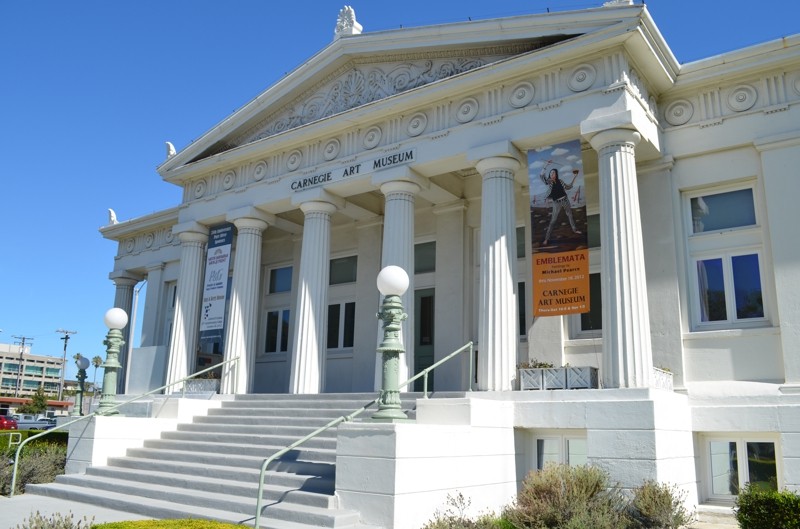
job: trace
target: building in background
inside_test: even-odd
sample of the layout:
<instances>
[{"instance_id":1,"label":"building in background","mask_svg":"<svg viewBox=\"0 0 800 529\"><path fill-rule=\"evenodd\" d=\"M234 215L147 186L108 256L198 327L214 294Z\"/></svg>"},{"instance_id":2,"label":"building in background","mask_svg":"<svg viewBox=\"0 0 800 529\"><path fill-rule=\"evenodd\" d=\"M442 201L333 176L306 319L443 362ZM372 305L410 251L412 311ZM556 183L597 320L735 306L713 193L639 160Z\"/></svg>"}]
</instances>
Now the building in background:
<instances>
[{"instance_id":1,"label":"building in background","mask_svg":"<svg viewBox=\"0 0 800 529\"><path fill-rule=\"evenodd\" d=\"M364 33L345 19L331 44L178 153L170 146L158 170L167 185L181 186L184 199L173 208L102 227L102 236L119 243L110 277L117 286L115 305L131 312L135 285L147 279L141 339L127 365L128 393L140 393L226 359L239 358L234 369L221 370L221 393L300 393L372 391L376 386L377 274L385 265L401 265L410 275L401 380L470 341L477 343L477 390L463 399L464 415L436 411L437 401L424 402L417 419L495 428L498 454L481 452L508 472L502 476L442 455L429 475L461 473L488 504L502 504L521 476L549 461L601 464L626 488L650 479L675 483L690 492L691 502L731 501L746 482L757 481L767 486L800 489L800 246L792 216L800 193L800 37L795 36L680 65L644 5L610 2L603 8ZM534 306L559 288L534 296L533 268L559 264L559 255L544 259L538 250L585 230L588 237L588 313L532 318ZM582 188L569 190L571 203L586 209L583 218L564 215L547 238L549 221L561 211L531 196L527 153L578 140L580 154L570 163L583 173ZM519 391L517 365L534 360L599 370L599 388L576 391ZM463 357L435 371L435 390L465 390L471 366ZM433 512L442 494L408 490L408 496L431 510L408 508L397 512ZM372 490L338 493L343 506L370 511L360 503ZM547 220L536 221L531 209L538 205ZM433 436L420 444L435 449Z\"/></svg>"},{"instance_id":2,"label":"building in background","mask_svg":"<svg viewBox=\"0 0 800 529\"><path fill-rule=\"evenodd\" d=\"M0 344L0 392L3 396L24 397L32 395L41 387L47 395L58 396L62 372L64 362L62 358L30 354L30 346Z\"/></svg>"}]
</instances>

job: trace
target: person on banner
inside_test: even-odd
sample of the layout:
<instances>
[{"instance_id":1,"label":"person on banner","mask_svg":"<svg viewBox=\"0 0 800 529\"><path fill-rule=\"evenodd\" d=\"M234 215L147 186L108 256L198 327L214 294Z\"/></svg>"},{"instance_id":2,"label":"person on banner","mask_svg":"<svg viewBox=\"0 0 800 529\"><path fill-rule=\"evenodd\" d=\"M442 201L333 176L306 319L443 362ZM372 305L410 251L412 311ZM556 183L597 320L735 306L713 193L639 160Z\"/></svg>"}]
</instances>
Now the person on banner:
<instances>
[{"instance_id":1,"label":"person on banner","mask_svg":"<svg viewBox=\"0 0 800 529\"><path fill-rule=\"evenodd\" d=\"M548 244L553 229L556 224L560 213L562 209L566 212L573 233L578 234L583 233L576 226L573 216L571 204L567 192L572 189L574 183L579 173L578 169L573 170L573 179L569 184L561 180L557 168L552 168L547 174L547 169L553 160L548 160L540 173L540 177L543 183L548 186L549 190L547 198L551 199L552 203L551 217L543 243L544 245Z\"/></svg>"}]
</instances>

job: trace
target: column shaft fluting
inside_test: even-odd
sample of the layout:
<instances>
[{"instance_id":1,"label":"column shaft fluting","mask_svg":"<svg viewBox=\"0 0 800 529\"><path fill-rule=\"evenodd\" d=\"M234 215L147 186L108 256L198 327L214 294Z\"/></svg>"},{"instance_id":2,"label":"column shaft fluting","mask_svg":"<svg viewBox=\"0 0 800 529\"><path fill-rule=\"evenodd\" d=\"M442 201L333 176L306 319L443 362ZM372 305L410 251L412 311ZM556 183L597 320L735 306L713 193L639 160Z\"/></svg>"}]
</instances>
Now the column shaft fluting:
<instances>
[{"instance_id":1,"label":"column shaft fluting","mask_svg":"<svg viewBox=\"0 0 800 529\"><path fill-rule=\"evenodd\" d=\"M262 232L268 226L264 220L251 218L241 218L233 221L237 229L237 241L234 262L229 312L224 345L224 360L229 360L238 356L238 361L227 364L223 369L221 384L221 393L236 394L247 393L251 391L257 344L258 300L260 291L259 284L262 241Z\"/></svg>"},{"instance_id":2,"label":"column shaft fluting","mask_svg":"<svg viewBox=\"0 0 800 529\"><path fill-rule=\"evenodd\" d=\"M179 234L181 242L181 253L175 305L166 380L167 384L177 381L189 375L196 361L199 332L199 314L202 291L201 290L205 260L205 248L208 237L207 233L183 232ZM179 390L180 386L167 389L167 393Z\"/></svg>"},{"instance_id":3,"label":"column shaft fluting","mask_svg":"<svg viewBox=\"0 0 800 529\"><path fill-rule=\"evenodd\" d=\"M601 234L603 339L603 380L605 387L649 387L652 373L652 354L640 211L634 149L641 137L636 131L624 129L611 129L592 136L591 144L598 153Z\"/></svg>"},{"instance_id":4,"label":"column shaft fluting","mask_svg":"<svg viewBox=\"0 0 800 529\"><path fill-rule=\"evenodd\" d=\"M141 347L147 347L155 346L160 343L157 336L158 328L158 321L159 309L163 287L162 275L164 268L164 263L158 263L147 268L147 285L141 331Z\"/></svg>"},{"instance_id":5,"label":"column shaft fluting","mask_svg":"<svg viewBox=\"0 0 800 529\"><path fill-rule=\"evenodd\" d=\"M114 307L119 308L125 311L129 318L129 322L122 331L122 337L124 344L120 349L118 359L121 375L117 380L117 394L125 394L125 382L128 365L128 350L130 346L130 323L133 319L132 311L134 287L138 284L139 280L134 278L121 278L114 278L114 282L116 286L115 294Z\"/></svg>"},{"instance_id":6,"label":"column shaft fluting","mask_svg":"<svg viewBox=\"0 0 800 529\"><path fill-rule=\"evenodd\" d=\"M323 380L325 368L327 325L327 293L329 280L330 238L331 214L336 210L335 206L327 202L314 201L301 204L305 217L298 284L295 324L296 329L292 352L292 360L290 382L290 393L320 393L324 388Z\"/></svg>"},{"instance_id":7,"label":"column shaft fluting","mask_svg":"<svg viewBox=\"0 0 800 529\"><path fill-rule=\"evenodd\" d=\"M514 173L520 165L516 159L507 157L493 157L480 160L476 166L482 177L480 260L479 325L478 348L479 352L478 389L496 391L513 389L516 377L516 362L518 345L516 287L516 237L515 220Z\"/></svg>"},{"instance_id":8,"label":"column shaft fluting","mask_svg":"<svg viewBox=\"0 0 800 529\"><path fill-rule=\"evenodd\" d=\"M404 382L414 374L414 269L415 195L421 190L417 184L407 181L393 181L380 185L385 198L381 268L391 265L400 266L409 275L409 287L401 298L403 306L408 318L403 324L400 338L406 351L400 354L398 361L399 369L399 382ZM414 388L406 387L401 391L410 391Z\"/></svg>"}]
</instances>

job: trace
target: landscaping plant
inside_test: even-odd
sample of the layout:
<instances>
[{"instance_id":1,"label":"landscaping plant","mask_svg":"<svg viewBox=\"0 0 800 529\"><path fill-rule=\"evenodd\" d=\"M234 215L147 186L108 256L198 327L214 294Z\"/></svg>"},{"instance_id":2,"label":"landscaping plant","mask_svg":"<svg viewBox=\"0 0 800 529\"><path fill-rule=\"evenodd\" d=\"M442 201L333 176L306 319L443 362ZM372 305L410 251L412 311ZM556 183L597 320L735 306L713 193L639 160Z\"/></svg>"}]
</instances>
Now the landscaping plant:
<instances>
[{"instance_id":1,"label":"landscaping plant","mask_svg":"<svg viewBox=\"0 0 800 529\"><path fill-rule=\"evenodd\" d=\"M786 490L780 491L765 488L748 483L740 492L735 502L735 515L741 529L800 529L800 497L797 493Z\"/></svg>"}]
</instances>

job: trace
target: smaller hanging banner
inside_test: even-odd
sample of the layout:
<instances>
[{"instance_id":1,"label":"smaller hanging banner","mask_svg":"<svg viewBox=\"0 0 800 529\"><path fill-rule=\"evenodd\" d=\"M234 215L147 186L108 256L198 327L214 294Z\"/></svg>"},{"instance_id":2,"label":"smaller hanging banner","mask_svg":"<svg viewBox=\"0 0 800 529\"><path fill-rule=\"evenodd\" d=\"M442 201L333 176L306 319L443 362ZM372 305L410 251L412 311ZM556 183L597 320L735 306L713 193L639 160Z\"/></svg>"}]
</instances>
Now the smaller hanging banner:
<instances>
[{"instance_id":1,"label":"smaller hanging banner","mask_svg":"<svg viewBox=\"0 0 800 529\"><path fill-rule=\"evenodd\" d=\"M206 263L204 286L201 310L200 328L201 339L206 339L212 336L220 335L224 326L226 298L228 293L228 276L234 228L233 224L223 224L210 229Z\"/></svg>"},{"instance_id":2,"label":"smaller hanging banner","mask_svg":"<svg viewBox=\"0 0 800 529\"><path fill-rule=\"evenodd\" d=\"M568 142L528 151L529 182L531 217L533 284L533 316L553 316L589 312L589 265L585 187L579 139Z\"/></svg>"}]
</instances>

